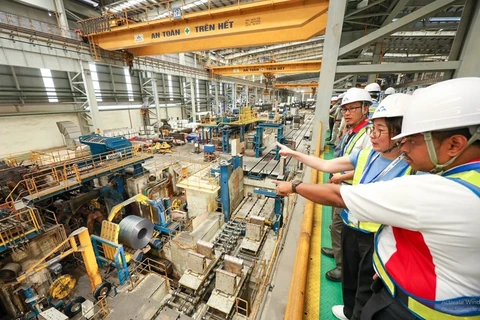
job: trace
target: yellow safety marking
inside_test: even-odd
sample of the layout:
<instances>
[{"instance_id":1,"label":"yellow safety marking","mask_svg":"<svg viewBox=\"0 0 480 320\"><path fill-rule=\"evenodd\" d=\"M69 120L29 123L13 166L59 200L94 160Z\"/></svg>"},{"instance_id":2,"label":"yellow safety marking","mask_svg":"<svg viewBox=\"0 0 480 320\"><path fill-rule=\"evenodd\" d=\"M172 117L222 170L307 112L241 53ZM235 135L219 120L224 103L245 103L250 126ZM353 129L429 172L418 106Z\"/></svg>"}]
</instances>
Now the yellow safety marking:
<instances>
[{"instance_id":1,"label":"yellow safety marking","mask_svg":"<svg viewBox=\"0 0 480 320\"><path fill-rule=\"evenodd\" d=\"M307 274L307 278L305 294L304 319L320 319L320 313L321 273L321 248L322 226L322 205L315 203L313 219L313 224L309 257L310 259ZM323 184L323 172L318 172L318 182ZM323 154L319 157L324 158ZM325 152L328 152L327 146Z\"/></svg>"},{"instance_id":2,"label":"yellow safety marking","mask_svg":"<svg viewBox=\"0 0 480 320\"><path fill-rule=\"evenodd\" d=\"M102 223L101 238L105 239L114 243L119 243L118 239L119 235L120 227L118 224L105 220ZM103 249L105 258L111 261L115 261L114 260L115 253L117 249L106 244L102 244ZM128 263L133 255L134 252L130 252L124 245L124 250L126 263Z\"/></svg>"},{"instance_id":3,"label":"yellow safety marking","mask_svg":"<svg viewBox=\"0 0 480 320\"><path fill-rule=\"evenodd\" d=\"M116 243L118 243L118 236L120 229L119 225L115 223L114 223L104 220L102 223L101 237L109 241ZM116 249L106 244L102 244L102 245L104 252L105 258L109 260L113 261Z\"/></svg>"}]
</instances>

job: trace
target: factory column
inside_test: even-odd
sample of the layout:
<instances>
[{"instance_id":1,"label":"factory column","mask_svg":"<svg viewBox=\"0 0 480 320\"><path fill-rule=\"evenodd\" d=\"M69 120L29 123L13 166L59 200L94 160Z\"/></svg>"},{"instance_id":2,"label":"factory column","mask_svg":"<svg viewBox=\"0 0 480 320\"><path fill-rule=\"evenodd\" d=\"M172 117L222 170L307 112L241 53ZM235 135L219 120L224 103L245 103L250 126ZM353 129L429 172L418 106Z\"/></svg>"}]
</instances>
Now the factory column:
<instances>
[{"instance_id":1,"label":"factory column","mask_svg":"<svg viewBox=\"0 0 480 320\"><path fill-rule=\"evenodd\" d=\"M90 70L89 66L87 62L80 62L82 74L83 81L87 98L88 105L90 109L90 116L91 116L95 133L103 134L103 122L101 118L96 97Z\"/></svg>"},{"instance_id":2,"label":"factory column","mask_svg":"<svg viewBox=\"0 0 480 320\"><path fill-rule=\"evenodd\" d=\"M215 111L216 115L219 115L220 113L220 105L218 93L219 86L219 82L217 81L214 82L215 88L215 104L216 108Z\"/></svg>"},{"instance_id":3,"label":"factory column","mask_svg":"<svg viewBox=\"0 0 480 320\"><path fill-rule=\"evenodd\" d=\"M56 9L55 15L56 13L57 22L60 29L61 35L64 37L69 37L70 35L69 27L66 12L64 7L63 0L54 0L54 4Z\"/></svg>"},{"instance_id":4,"label":"factory column","mask_svg":"<svg viewBox=\"0 0 480 320\"><path fill-rule=\"evenodd\" d=\"M315 146L318 140L319 130L318 122L322 122L322 140L326 137L326 131L328 127L328 112L330 104L335 77L341 36L346 4L346 1L331 1L329 4L327 26L326 25L324 47L322 61L322 69L319 78L319 82L321 85L317 94L314 125L312 146ZM323 151L324 141L321 142L320 147Z\"/></svg>"},{"instance_id":5,"label":"factory column","mask_svg":"<svg viewBox=\"0 0 480 320\"><path fill-rule=\"evenodd\" d=\"M193 119L193 122L196 122L196 103L195 86L195 82L193 78L189 78L190 86L191 93L190 91L191 97L192 115L191 115Z\"/></svg>"},{"instance_id":6,"label":"factory column","mask_svg":"<svg viewBox=\"0 0 480 320\"><path fill-rule=\"evenodd\" d=\"M480 36L480 2L472 0L467 0L461 19L461 25L460 25L456 35L452 50L456 50L460 51L459 54L460 67L456 71L454 77L477 77L480 73L480 63L478 57L478 53L480 50L480 41L478 41ZM462 21L466 24L470 23L468 27L464 27L469 29L465 31L466 35L463 37L459 32L462 26ZM458 49L459 46L461 50ZM471 10L467 9L471 8Z\"/></svg>"},{"instance_id":7,"label":"factory column","mask_svg":"<svg viewBox=\"0 0 480 320\"><path fill-rule=\"evenodd\" d=\"M155 76L155 75L152 71L151 76L151 80L152 92L155 106L156 112L156 120L158 133L160 132L159 130L161 126L160 123L161 123L160 118L161 120L160 111L159 101L158 92L157 82Z\"/></svg>"},{"instance_id":8,"label":"factory column","mask_svg":"<svg viewBox=\"0 0 480 320\"><path fill-rule=\"evenodd\" d=\"M236 83L233 83L232 86L232 101L233 99L232 106L232 110L235 109L236 109L237 105L237 87Z\"/></svg>"}]
</instances>

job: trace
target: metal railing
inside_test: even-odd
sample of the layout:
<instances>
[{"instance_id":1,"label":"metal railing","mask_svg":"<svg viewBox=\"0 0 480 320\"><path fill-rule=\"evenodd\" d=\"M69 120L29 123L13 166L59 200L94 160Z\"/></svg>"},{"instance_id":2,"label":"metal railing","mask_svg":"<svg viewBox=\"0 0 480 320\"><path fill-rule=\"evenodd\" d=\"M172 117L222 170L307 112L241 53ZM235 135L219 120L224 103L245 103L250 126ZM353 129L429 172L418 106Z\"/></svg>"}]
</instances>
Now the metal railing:
<instances>
[{"instance_id":1,"label":"metal railing","mask_svg":"<svg viewBox=\"0 0 480 320\"><path fill-rule=\"evenodd\" d=\"M167 274L167 270L165 269L164 265L156 261L146 257L143 261L131 260L130 265L134 267L130 267L130 291L134 289L144 280L146 275L150 273L158 274L164 278L166 282L166 287L169 288L170 286L170 281Z\"/></svg>"},{"instance_id":2,"label":"metal railing","mask_svg":"<svg viewBox=\"0 0 480 320\"><path fill-rule=\"evenodd\" d=\"M76 157L57 163L52 163L46 168L25 175L23 180L19 182L6 198L6 202L14 202L26 196L30 196L32 200L63 189L67 189L81 183L83 179L109 172L129 165L137 161L147 159L153 155L137 151L133 148L129 147L127 148L114 150L94 155L89 154L81 157Z\"/></svg>"},{"instance_id":3,"label":"metal railing","mask_svg":"<svg viewBox=\"0 0 480 320\"><path fill-rule=\"evenodd\" d=\"M123 27L129 27L132 25L140 23L148 23L159 20L163 20L168 21L172 20L183 19L185 14L198 13L198 11L194 10L195 4L186 4L184 0L179 1L167 0L163 0L155 3L141 6L135 6L121 10L117 10L112 8L105 14L101 17L96 17L83 20L77 22L84 35L89 35L111 31L116 28ZM220 0L209 0L201 4L202 8L205 8L204 12L212 13L211 11L221 7L225 7L225 3ZM230 4L230 6L238 6L241 4L253 2L265 2L274 4L275 0L236 0L234 4ZM159 15L158 11L158 7L165 7L165 11ZM176 6L172 8L172 2Z\"/></svg>"},{"instance_id":4,"label":"metal railing","mask_svg":"<svg viewBox=\"0 0 480 320\"><path fill-rule=\"evenodd\" d=\"M3 215L0 219L0 252L1 252L20 243L21 244L27 242L30 235L41 232L42 222L39 217L38 212L34 211L32 208L26 207L17 211L13 205L9 203L7 203L0 206L0 211Z\"/></svg>"},{"instance_id":5,"label":"metal railing","mask_svg":"<svg viewBox=\"0 0 480 320\"><path fill-rule=\"evenodd\" d=\"M42 32L59 36L66 37L77 40L81 40L80 36L73 30L59 27L56 25L51 24L37 20L25 17L10 13L0 11L0 23L3 23L18 27L24 28L36 31Z\"/></svg>"},{"instance_id":6,"label":"metal railing","mask_svg":"<svg viewBox=\"0 0 480 320\"><path fill-rule=\"evenodd\" d=\"M102 298L89 309L86 310L82 312L84 314L89 316L81 316L80 319L97 320L102 320L107 318L107 317L110 313L110 308L108 304L108 297L104 297L106 298Z\"/></svg>"}]
</instances>

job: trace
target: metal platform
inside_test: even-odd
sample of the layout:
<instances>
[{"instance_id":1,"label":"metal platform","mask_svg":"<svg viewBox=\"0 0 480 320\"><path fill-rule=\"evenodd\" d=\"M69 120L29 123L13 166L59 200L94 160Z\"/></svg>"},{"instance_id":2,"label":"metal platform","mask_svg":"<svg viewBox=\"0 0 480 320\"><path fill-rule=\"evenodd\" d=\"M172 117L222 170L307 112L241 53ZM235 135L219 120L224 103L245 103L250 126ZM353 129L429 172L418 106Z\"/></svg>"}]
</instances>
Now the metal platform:
<instances>
[{"instance_id":1,"label":"metal platform","mask_svg":"<svg viewBox=\"0 0 480 320\"><path fill-rule=\"evenodd\" d=\"M157 274L149 273L135 289L131 291L125 290L124 292L120 292L114 299L109 300L111 311L107 318L108 319L138 319L149 320L153 318L160 308L162 299L168 294L168 287L164 278Z\"/></svg>"}]
</instances>

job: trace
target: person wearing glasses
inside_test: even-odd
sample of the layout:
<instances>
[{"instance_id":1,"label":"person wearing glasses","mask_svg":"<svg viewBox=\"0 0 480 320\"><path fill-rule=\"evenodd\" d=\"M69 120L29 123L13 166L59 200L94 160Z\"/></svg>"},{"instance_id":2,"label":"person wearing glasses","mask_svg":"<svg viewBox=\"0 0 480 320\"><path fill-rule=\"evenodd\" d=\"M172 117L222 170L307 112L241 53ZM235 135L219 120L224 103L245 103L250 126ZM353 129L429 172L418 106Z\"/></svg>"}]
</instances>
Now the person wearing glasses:
<instances>
[{"instance_id":1,"label":"person wearing glasses","mask_svg":"<svg viewBox=\"0 0 480 320\"><path fill-rule=\"evenodd\" d=\"M371 148L371 143L366 131L369 125L369 121L367 117L371 99L370 94L365 89L355 88L350 88L345 94L340 105L339 109L343 117L348 130L342 137L335 151L336 157L341 157L354 153L355 151L367 148ZM330 257L334 257L336 262L336 267L326 272L326 278L331 281L338 282L342 281L342 263L341 234L343 227L342 219L340 215L342 210L341 208L333 208L331 232L332 248L322 247L322 253ZM347 172L343 171L332 176L330 182L336 184L352 184L353 171Z\"/></svg>"},{"instance_id":2,"label":"person wearing glasses","mask_svg":"<svg viewBox=\"0 0 480 320\"><path fill-rule=\"evenodd\" d=\"M353 218L360 222L373 221L382 225L376 233L374 243L373 263L376 274L372 286L373 294L363 308L361 320L389 319L393 320L436 319L442 320L461 319L480 319L480 210L480 92L480 77L453 79L437 83L412 96L412 101L405 112L403 119L401 133L391 139L402 140L400 149L405 155L405 160L413 170L431 173L420 175L407 175L388 181L351 186L326 184L297 184L292 191L292 182L277 182L277 194L284 195L294 192L316 203L341 206L349 209Z\"/></svg>"},{"instance_id":3,"label":"person wearing glasses","mask_svg":"<svg viewBox=\"0 0 480 320\"><path fill-rule=\"evenodd\" d=\"M388 180L410 173L410 167L404 160L399 147L400 141L390 139L401 132L402 119L405 108L410 104L412 96L404 94L394 94L384 99L375 112L372 118L373 126L367 127L367 133L370 137L372 144L372 149L363 149L337 159L325 160L300 153L281 145L280 154L293 157L311 167L324 172L333 172L354 170L353 185L371 183ZM376 223L366 222L358 222L347 209L342 211L341 215L343 223L342 236L343 267L342 272L342 290L344 306L334 306L331 311L339 319L360 319L362 308L373 293L370 287L373 281L374 270L372 263L373 255L374 235L381 225Z\"/></svg>"}]
</instances>

